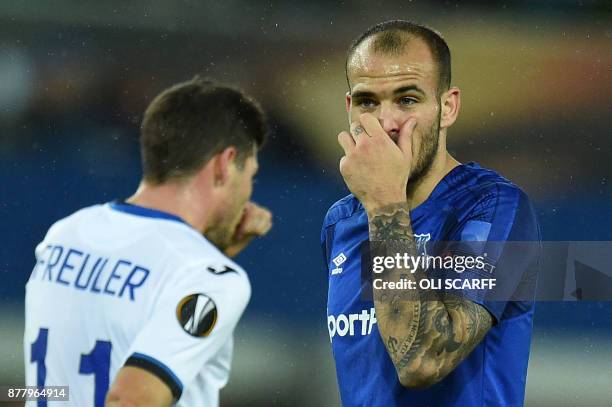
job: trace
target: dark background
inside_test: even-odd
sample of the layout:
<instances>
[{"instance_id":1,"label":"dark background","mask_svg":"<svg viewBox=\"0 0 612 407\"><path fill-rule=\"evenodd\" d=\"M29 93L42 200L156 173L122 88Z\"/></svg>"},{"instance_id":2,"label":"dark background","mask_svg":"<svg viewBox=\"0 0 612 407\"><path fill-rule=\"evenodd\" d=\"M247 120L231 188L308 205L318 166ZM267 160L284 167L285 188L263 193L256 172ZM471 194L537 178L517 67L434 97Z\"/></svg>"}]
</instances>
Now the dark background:
<instances>
[{"instance_id":1,"label":"dark background","mask_svg":"<svg viewBox=\"0 0 612 407\"><path fill-rule=\"evenodd\" d=\"M443 33L453 53L453 83L461 88L463 104L458 123L449 131L449 149L461 162L474 161L499 171L526 190L536 206L545 240L612 240L612 131L612 6L606 1L439 1L271 2L238 0L222 2L174 1L63 1L49 2L4 1L0 5L0 211L1 228L0 269L0 384L20 384L23 379L22 344L24 286L34 262L33 249L53 222L81 207L130 196L139 183L138 125L147 102L165 87L198 73L241 86L261 101L269 116L273 132L262 155L254 199L274 212L274 230L245 251L238 260L250 273L253 289L252 300L238 331L234 369L228 388L223 392L223 405L338 405L337 392L325 320L327 284L319 243L320 225L328 206L348 193L336 169L340 151L335 135L346 127L344 57L349 41L372 24L390 18L410 19L429 24ZM527 405L607 405L612 379L612 306L608 303L554 303L537 304L527 395Z\"/></svg>"}]
</instances>

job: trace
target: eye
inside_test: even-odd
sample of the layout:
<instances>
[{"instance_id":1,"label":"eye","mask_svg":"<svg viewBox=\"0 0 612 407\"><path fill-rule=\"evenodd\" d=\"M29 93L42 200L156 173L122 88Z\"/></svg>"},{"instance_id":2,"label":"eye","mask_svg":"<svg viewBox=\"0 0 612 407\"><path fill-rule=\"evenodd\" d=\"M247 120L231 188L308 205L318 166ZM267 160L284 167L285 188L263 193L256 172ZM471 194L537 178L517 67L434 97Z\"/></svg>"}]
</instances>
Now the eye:
<instances>
[{"instance_id":1,"label":"eye","mask_svg":"<svg viewBox=\"0 0 612 407\"><path fill-rule=\"evenodd\" d=\"M357 105L362 108L367 109L372 108L376 106L376 102L372 99L361 99L357 101Z\"/></svg>"},{"instance_id":2,"label":"eye","mask_svg":"<svg viewBox=\"0 0 612 407\"><path fill-rule=\"evenodd\" d=\"M399 100L399 104L404 105L410 105L414 104L418 102L418 100L412 97L404 96L406 97L401 97Z\"/></svg>"}]
</instances>

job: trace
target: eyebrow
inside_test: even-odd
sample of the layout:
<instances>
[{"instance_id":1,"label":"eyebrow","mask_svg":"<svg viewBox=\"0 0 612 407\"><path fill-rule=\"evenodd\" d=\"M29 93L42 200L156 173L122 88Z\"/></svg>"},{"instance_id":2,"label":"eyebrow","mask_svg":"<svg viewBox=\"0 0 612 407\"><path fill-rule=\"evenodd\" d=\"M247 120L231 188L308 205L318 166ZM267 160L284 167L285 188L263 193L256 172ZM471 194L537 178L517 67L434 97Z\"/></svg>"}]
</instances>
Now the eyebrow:
<instances>
[{"instance_id":1,"label":"eyebrow","mask_svg":"<svg viewBox=\"0 0 612 407\"><path fill-rule=\"evenodd\" d=\"M376 96L375 93L366 91L357 91L359 92L352 93L351 96L353 98L359 98L374 97Z\"/></svg>"},{"instance_id":2,"label":"eyebrow","mask_svg":"<svg viewBox=\"0 0 612 407\"><path fill-rule=\"evenodd\" d=\"M406 93L412 91L414 91L423 95L425 95L425 92L420 88L416 85L408 85L410 86L405 86L394 90L393 94L396 95Z\"/></svg>"},{"instance_id":3,"label":"eyebrow","mask_svg":"<svg viewBox=\"0 0 612 407\"><path fill-rule=\"evenodd\" d=\"M410 86L405 86L398 88L393 91L393 94L396 95L414 91L422 95L426 95L424 91L416 85L408 85ZM353 98L372 98L376 96L375 92L365 91L357 91L350 96Z\"/></svg>"}]
</instances>

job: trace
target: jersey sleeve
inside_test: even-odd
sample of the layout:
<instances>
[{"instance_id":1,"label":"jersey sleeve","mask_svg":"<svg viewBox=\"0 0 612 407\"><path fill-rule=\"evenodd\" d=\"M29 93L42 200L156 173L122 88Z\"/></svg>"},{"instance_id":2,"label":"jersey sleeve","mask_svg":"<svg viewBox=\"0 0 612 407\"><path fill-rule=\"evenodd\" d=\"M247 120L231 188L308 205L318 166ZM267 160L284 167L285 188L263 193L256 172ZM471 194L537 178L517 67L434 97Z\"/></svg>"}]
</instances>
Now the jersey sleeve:
<instances>
[{"instance_id":1,"label":"jersey sleeve","mask_svg":"<svg viewBox=\"0 0 612 407\"><path fill-rule=\"evenodd\" d=\"M234 330L250 298L250 285L245 272L228 259L227 261L213 264L203 263L173 273L173 277L165 282L149 320L137 336L130 349L125 365L140 367L154 374L167 384L176 400L180 398L184 386L189 384L206 363L231 339Z\"/></svg>"},{"instance_id":2,"label":"jersey sleeve","mask_svg":"<svg viewBox=\"0 0 612 407\"><path fill-rule=\"evenodd\" d=\"M513 185L496 184L482 193L470 212L462 221L452 235L452 255L482 259L466 267L464 263L459 274L456 266L451 274L455 280L488 281L493 281L494 287L483 285L459 284L461 295L485 307L494 317L496 322L500 321L508 301L528 301L533 299L539 258L540 234L535 212L525 193Z\"/></svg>"},{"instance_id":3,"label":"jersey sleeve","mask_svg":"<svg viewBox=\"0 0 612 407\"><path fill-rule=\"evenodd\" d=\"M329 220L329 212L325 217L323 223L320 236L320 244L323 262L323 269L327 270L330 260L331 249L333 229L333 225L330 225Z\"/></svg>"}]
</instances>

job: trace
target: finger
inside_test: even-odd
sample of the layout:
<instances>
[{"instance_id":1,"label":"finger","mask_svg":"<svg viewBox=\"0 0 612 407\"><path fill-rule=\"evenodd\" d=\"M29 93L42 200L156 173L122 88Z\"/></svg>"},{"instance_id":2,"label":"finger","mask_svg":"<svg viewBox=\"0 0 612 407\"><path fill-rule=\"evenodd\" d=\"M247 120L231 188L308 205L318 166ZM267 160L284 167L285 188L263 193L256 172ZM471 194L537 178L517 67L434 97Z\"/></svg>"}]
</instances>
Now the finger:
<instances>
[{"instance_id":1,"label":"finger","mask_svg":"<svg viewBox=\"0 0 612 407\"><path fill-rule=\"evenodd\" d=\"M239 236L249 233L249 231L253 229L253 225L256 220L258 216L258 212L264 208L251 201L250 201L245 204L242 217L239 223L237 230Z\"/></svg>"},{"instance_id":2,"label":"finger","mask_svg":"<svg viewBox=\"0 0 612 407\"><path fill-rule=\"evenodd\" d=\"M355 147L355 141L351 135L348 132L344 131L338 134L338 141L341 146L346 154L352 152Z\"/></svg>"},{"instance_id":3,"label":"finger","mask_svg":"<svg viewBox=\"0 0 612 407\"><path fill-rule=\"evenodd\" d=\"M267 208L266 207L257 205L257 209L260 215L264 217L271 217L272 215L271 211Z\"/></svg>"},{"instance_id":4,"label":"finger","mask_svg":"<svg viewBox=\"0 0 612 407\"><path fill-rule=\"evenodd\" d=\"M374 138L381 137L389 138L387 134L381 125L378 119L369 113L364 113L360 115L360 122L364 128L368 135Z\"/></svg>"},{"instance_id":5,"label":"finger","mask_svg":"<svg viewBox=\"0 0 612 407\"><path fill-rule=\"evenodd\" d=\"M368 135L363 126L358 122L352 122L350 126L350 132L351 134L356 144L360 138Z\"/></svg>"},{"instance_id":6,"label":"finger","mask_svg":"<svg viewBox=\"0 0 612 407\"><path fill-rule=\"evenodd\" d=\"M262 207L258 207L257 212L253 214L253 223L250 228L249 232L258 235L264 235L271 228L272 216L270 211Z\"/></svg>"},{"instance_id":7,"label":"finger","mask_svg":"<svg viewBox=\"0 0 612 407\"><path fill-rule=\"evenodd\" d=\"M343 174L343 171L344 167L346 164L347 157L346 156L342 156L339 162L339 169L341 174Z\"/></svg>"},{"instance_id":8,"label":"finger","mask_svg":"<svg viewBox=\"0 0 612 407\"><path fill-rule=\"evenodd\" d=\"M248 223L249 223L249 219L245 213L239 222L235 230L233 235L235 239L240 239L246 232L249 226Z\"/></svg>"},{"instance_id":9,"label":"finger","mask_svg":"<svg viewBox=\"0 0 612 407\"><path fill-rule=\"evenodd\" d=\"M270 211L262 207L260 212L259 212L258 216L260 220L260 227L261 229L265 229L270 222L271 224L272 216L272 215Z\"/></svg>"},{"instance_id":10,"label":"finger","mask_svg":"<svg viewBox=\"0 0 612 407\"><path fill-rule=\"evenodd\" d=\"M397 144L401 151L406 155L412 155L412 136L414 132L416 125L416 120L413 116L412 118L408 119L402 127L399 134Z\"/></svg>"},{"instance_id":11,"label":"finger","mask_svg":"<svg viewBox=\"0 0 612 407\"><path fill-rule=\"evenodd\" d=\"M245 212L252 212L256 213L256 212L261 210L265 210L265 208L259 205L253 201L248 201L245 205Z\"/></svg>"},{"instance_id":12,"label":"finger","mask_svg":"<svg viewBox=\"0 0 612 407\"><path fill-rule=\"evenodd\" d=\"M272 225L272 221L271 217L265 216L259 216L253 223L248 231L245 232L245 235L264 236L270 230Z\"/></svg>"},{"instance_id":13,"label":"finger","mask_svg":"<svg viewBox=\"0 0 612 407\"><path fill-rule=\"evenodd\" d=\"M262 226L260 235L262 236L265 235L271 230L272 226L272 218L270 213L270 216L265 218Z\"/></svg>"}]
</instances>

